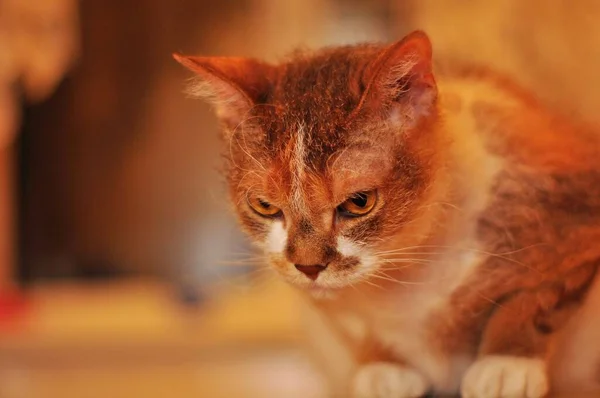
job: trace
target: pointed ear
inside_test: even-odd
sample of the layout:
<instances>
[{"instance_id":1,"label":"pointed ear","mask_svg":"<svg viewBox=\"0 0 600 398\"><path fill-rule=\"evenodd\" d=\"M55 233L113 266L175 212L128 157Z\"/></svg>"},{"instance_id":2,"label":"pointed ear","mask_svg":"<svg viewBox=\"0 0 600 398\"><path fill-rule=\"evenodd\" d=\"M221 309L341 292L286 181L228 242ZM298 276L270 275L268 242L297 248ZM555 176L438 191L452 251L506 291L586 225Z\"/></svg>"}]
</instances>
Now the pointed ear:
<instances>
[{"instance_id":1,"label":"pointed ear","mask_svg":"<svg viewBox=\"0 0 600 398\"><path fill-rule=\"evenodd\" d=\"M271 89L271 80L274 68L269 65L250 58L220 57L204 57L186 56L178 54L173 54L174 59L197 75L197 79L190 87L188 91L192 96L207 100L216 106L218 117L228 123L236 125L245 119L248 113L253 106L264 102Z\"/></svg>"},{"instance_id":2,"label":"pointed ear","mask_svg":"<svg viewBox=\"0 0 600 398\"><path fill-rule=\"evenodd\" d=\"M437 89L432 70L432 52L431 43L427 35L420 31L416 31L383 50L375 60L367 67L363 76L363 84L365 88L359 106L371 112L386 112L385 116L392 118L392 121L410 125L416 123L420 118L429 114L434 110L437 97Z\"/></svg>"}]
</instances>

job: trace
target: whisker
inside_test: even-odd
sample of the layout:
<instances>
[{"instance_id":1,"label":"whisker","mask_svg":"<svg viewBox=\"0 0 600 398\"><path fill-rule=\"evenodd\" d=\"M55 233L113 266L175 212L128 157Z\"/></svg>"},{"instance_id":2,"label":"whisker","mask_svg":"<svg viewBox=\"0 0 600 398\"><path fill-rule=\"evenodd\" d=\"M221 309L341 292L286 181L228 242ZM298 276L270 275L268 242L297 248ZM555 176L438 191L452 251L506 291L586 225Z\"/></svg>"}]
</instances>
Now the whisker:
<instances>
[{"instance_id":1,"label":"whisker","mask_svg":"<svg viewBox=\"0 0 600 398\"><path fill-rule=\"evenodd\" d=\"M231 252L227 255L232 256L241 256L245 258L247 257L254 258L264 257L264 255L262 252L258 251L248 251L244 252Z\"/></svg>"},{"instance_id":2,"label":"whisker","mask_svg":"<svg viewBox=\"0 0 600 398\"><path fill-rule=\"evenodd\" d=\"M381 290L386 290L383 287L372 282L367 279L364 279L362 282L366 283Z\"/></svg>"},{"instance_id":3,"label":"whisker","mask_svg":"<svg viewBox=\"0 0 600 398\"><path fill-rule=\"evenodd\" d=\"M378 252L374 254L377 256L381 256L397 254L408 255L429 255L442 254L442 252L398 252L390 251L388 252Z\"/></svg>"},{"instance_id":4,"label":"whisker","mask_svg":"<svg viewBox=\"0 0 600 398\"><path fill-rule=\"evenodd\" d=\"M221 260L217 261L217 264L222 265L263 265L267 264L268 260L265 256L259 255L260 256L255 256L240 258L234 258Z\"/></svg>"},{"instance_id":5,"label":"whisker","mask_svg":"<svg viewBox=\"0 0 600 398\"><path fill-rule=\"evenodd\" d=\"M424 259L404 258L380 258L380 260L389 263L412 263L429 264L434 263L437 261Z\"/></svg>"},{"instance_id":6,"label":"whisker","mask_svg":"<svg viewBox=\"0 0 600 398\"><path fill-rule=\"evenodd\" d=\"M259 286L267 283L271 281L278 280L275 273L271 268L264 268L258 269L254 272L249 275L251 284L254 286Z\"/></svg>"},{"instance_id":7,"label":"whisker","mask_svg":"<svg viewBox=\"0 0 600 398\"><path fill-rule=\"evenodd\" d=\"M414 246L408 246L400 248L389 250L376 252L376 254L383 254L395 252L404 252L411 249L432 248L449 248L453 246L444 246L424 245L416 245Z\"/></svg>"},{"instance_id":8,"label":"whisker","mask_svg":"<svg viewBox=\"0 0 600 398\"><path fill-rule=\"evenodd\" d=\"M259 266L264 265L264 262L263 262L259 260L255 260L251 261L221 261L217 262L217 265L230 266Z\"/></svg>"},{"instance_id":9,"label":"whisker","mask_svg":"<svg viewBox=\"0 0 600 398\"><path fill-rule=\"evenodd\" d=\"M238 258L234 258L222 260L223 261L251 261L262 260L266 260L266 257L264 256L257 256L255 257L250 257Z\"/></svg>"},{"instance_id":10,"label":"whisker","mask_svg":"<svg viewBox=\"0 0 600 398\"><path fill-rule=\"evenodd\" d=\"M410 249L421 249L419 248L428 249L433 249L437 248L442 249L452 249L468 251L472 251L495 256L499 256L512 254L516 253L538 246L545 245L545 243L537 243L518 249L510 251L498 253L488 252L481 249L460 247L461 246L447 245L425 245L409 246L397 249L390 250L377 252L374 254L383 254L393 252L404 252ZM436 254L441 254L444 252L439 252ZM424 254L431 252L423 252Z\"/></svg>"},{"instance_id":11,"label":"whisker","mask_svg":"<svg viewBox=\"0 0 600 398\"><path fill-rule=\"evenodd\" d=\"M476 290L477 295L484 299L485 300L501 308L505 308L503 305L496 301L486 296L480 292L481 291Z\"/></svg>"},{"instance_id":12,"label":"whisker","mask_svg":"<svg viewBox=\"0 0 600 398\"><path fill-rule=\"evenodd\" d=\"M385 274L374 273L369 276L379 279L380 279L399 284L404 285L422 285L425 283L419 282L412 282L395 279L386 274Z\"/></svg>"},{"instance_id":13,"label":"whisker","mask_svg":"<svg viewBox=\"0 0 600 398\"><path fill-rule=\"evenodd\" d=\"M380 266L379 270L384 271L398 271L407 268L413 267L421 264L411 263L406 264L408 265L399 266L381 267Z\"/></svg>"},{"instance_id":14,"label":"whisker","mask_svg":"<svg viewBox=\"0 0 600 398\"><path fill-rule=\"evenodd\" d=\"M400 281L384 275L375 273L373 273L369 275L370 277L380 279L391 282L401 284Z\"/></svg>"},{"instance_id":15,"label":"whisker","mask_svg":"<svg viewBox=\"0 0 600 398\"><path fill-rule=\"evenodd\" d=\"M544 243L539 243L515 250L502 253L495 253L486 251L481 249L467 248L455 246L441 245L429 245L413 246L392 250L380 252L376 253L379 255L392 253L396 254L400 254L410 249L429 249L427 248L436 249L452 249L461 251L468 251L493 257L520 265L533 271L540 273L540 271L530 266L512 258L505 256L512 254L537 246L544 245ZM435 253L430 251L429 254L444 254L439 252Z\"/></svg>"}]
</instances>

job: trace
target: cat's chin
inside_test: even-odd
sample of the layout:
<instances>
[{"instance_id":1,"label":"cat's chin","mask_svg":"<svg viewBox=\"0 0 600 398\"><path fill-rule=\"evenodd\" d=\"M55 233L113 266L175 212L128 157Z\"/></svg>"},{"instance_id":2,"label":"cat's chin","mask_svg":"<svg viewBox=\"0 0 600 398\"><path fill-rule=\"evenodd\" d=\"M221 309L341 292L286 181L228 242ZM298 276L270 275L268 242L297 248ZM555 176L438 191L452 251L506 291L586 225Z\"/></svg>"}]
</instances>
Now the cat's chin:
<instances>
[{"instance_id":1,"label":"cat's chin","mask_svg":"<svg viewBox=\"0 0 600 398\"><path fill-rule=\"evenodd\" d=\"M308 287L301 287L302 290L313 298L319 300L331 300L337 298L339 294L339 289L328 288L316 285L312 285Z\"/></svg>"}]
</instances>

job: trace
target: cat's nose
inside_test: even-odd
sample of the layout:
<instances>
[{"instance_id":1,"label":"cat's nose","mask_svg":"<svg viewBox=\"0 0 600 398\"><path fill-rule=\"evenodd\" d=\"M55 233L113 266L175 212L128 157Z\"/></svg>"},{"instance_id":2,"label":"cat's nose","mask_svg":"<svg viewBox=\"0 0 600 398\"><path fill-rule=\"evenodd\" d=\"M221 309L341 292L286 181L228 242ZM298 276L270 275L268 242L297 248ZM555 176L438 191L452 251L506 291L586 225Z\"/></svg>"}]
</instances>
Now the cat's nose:
<instances>
[{"instance_id":1,"label":"cat's nose","mask_svg":"<svg viewBox=\"0 0 600 398\"><path fill-rule=\"evenodd\" d=\"M304 274L313 281L316 280L320 272L327 268L327 265L306 265L294 264L294 265L296 269Z\"/></svg>"}]
</instances>

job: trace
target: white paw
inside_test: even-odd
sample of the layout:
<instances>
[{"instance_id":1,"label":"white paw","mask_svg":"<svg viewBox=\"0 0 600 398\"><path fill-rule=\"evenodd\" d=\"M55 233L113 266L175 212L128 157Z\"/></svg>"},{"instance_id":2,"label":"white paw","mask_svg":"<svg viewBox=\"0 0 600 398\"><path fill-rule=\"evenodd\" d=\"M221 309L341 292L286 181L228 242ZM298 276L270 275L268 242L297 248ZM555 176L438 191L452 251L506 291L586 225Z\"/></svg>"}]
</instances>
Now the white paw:
<instances>
[{"instance_id":1,"label":"white paw","mask_svg":"<svg viewBox=\"0 0 600 398\"><path fill-rule=\"evenodd\" d=\"M352 390L354 398L400 398L419 397L424 395L427 391L429 387L427 381L420 374L413 370L402 366L390 363L379 362L365 365L359 369L353 380Z\"/></svg>"},{"instance_id":2,"label":"white paw","mask_svg":"<svg viewBox=\"0 0 600 398\"><path fill-rule=\"evenodd\" d=\"M540 398L545 396L549 390L545 363L543 360L508 356L487 356L476 361L467 371L462 381L461 390L462 398Z\"/></svg>"}]
</instances>

